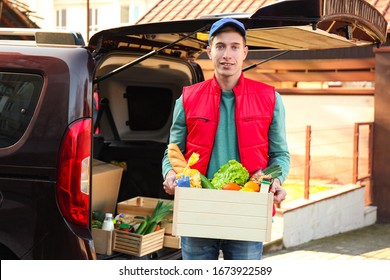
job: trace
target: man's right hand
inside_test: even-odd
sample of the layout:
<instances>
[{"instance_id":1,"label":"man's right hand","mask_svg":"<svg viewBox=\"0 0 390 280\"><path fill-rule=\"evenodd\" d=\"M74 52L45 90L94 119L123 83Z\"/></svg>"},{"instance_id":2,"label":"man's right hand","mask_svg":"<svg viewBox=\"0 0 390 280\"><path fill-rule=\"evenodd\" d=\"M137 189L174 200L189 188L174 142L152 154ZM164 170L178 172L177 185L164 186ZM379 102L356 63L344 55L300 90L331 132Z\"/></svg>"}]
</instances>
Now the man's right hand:
<instances>
[{"instance_id":1,"label":"man's right hand","mask_svg":"<svg viewBox=\"0 0 390 280\"><path fill-rule=\"evenodd\" d=\"M166 175L165 180L163 183L163 187L166 193L170 195L174 195L175 189L176 185L177 187L176 180L176 173L172 170L170 170Z\"/></svg>"}]
</instances>

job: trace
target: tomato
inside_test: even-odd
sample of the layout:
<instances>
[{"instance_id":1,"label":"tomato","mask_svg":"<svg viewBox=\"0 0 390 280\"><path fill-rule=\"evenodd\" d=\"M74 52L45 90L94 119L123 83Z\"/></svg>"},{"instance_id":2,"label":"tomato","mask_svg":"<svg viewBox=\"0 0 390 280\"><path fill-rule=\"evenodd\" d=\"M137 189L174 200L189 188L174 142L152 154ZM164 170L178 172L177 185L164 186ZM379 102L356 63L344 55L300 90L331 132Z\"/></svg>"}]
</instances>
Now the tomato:
<instances>
[{"instance_id":1,"label":"tomato","mask_svg":"<svg viewBox=\"0 0 390 280\"><path fill-rule=\"evenodd\" d=\"M252 181L248 181L243 187L243 189L250 189L254 191L254 192L258 192L260 191L260 187L259 184L255 183L257 182Z\"/></svg>"},{"instance_id":2,"label":"tomato","mask_svg":"<svg viewBox=\"0 0 390 280\"><path fill-rule=\"evenodd\" d=\"M241 190L241 186L235 183L231 182L229 183L228 183L223 186L222 185L222 190L232 190L237 191Z\"/></svg>"}]
</instances>

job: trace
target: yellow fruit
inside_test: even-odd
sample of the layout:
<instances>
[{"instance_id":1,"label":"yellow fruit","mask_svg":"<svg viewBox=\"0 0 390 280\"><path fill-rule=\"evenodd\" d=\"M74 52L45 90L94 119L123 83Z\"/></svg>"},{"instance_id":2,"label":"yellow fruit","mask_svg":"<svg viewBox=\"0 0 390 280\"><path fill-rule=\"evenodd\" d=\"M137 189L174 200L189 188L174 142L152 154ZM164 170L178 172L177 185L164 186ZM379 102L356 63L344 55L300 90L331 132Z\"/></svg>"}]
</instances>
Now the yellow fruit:
<instances>
[{"instance_id":1,"label":"yellow fruit","mask_svg":"<svg viewBox=\"0 0 390 280\"><path fill-rule=\"evenodd\" d=\"M260 187L259 184L255 183L257 182L252 181L248 181L243 187L245 189L250 189L254 191L254 192L258 192L260 191Z\"/></svg>"},{"instance_id":2,"label":"yellow fruit","mask_svg":"<svg viewBox=\"0 0 390 280\"><path fill-rule=\"evenodd\" d=\"M243 189L242 187L240 191L249 192L256 192L251 188L247 188L243 187Z\"/></svg>"}]
</instances>

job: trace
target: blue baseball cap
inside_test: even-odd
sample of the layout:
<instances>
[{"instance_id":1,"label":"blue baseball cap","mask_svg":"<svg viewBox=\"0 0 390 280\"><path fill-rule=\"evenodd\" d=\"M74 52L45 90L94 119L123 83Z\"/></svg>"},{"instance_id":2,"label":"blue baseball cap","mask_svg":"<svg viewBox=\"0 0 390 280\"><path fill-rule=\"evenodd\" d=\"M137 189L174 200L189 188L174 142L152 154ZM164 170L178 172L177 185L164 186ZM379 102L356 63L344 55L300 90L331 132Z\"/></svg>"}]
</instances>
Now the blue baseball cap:
<instances>
[{"instance_id":1,"label":"blue baseball cap","mask_svg":"<svg viewBox=\"0 0 390 280\"><path fill-rule=\"evenodd\" d=\"M246 33L245 26L240 22L232 18L222 18L214 23L211 27L210 29L208 41L209 41L210 44L210 38L216 34L221 28L228 26L233 26L241 33L245 40L246 40Z\"/></svg>"}]
</instances>

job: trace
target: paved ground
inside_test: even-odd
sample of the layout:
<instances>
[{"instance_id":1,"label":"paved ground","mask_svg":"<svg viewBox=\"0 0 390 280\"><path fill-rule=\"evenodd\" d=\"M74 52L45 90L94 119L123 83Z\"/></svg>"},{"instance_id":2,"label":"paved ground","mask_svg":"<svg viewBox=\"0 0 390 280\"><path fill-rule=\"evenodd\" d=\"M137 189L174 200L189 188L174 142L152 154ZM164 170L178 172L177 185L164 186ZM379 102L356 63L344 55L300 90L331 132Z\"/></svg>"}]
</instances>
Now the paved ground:
<instances>
[{"instance_id":1,"label":"paved ground","mask_svg":"<svg viewBox=\"0 0 390 280\"><path fill-rule=\"evenodd\" d=\"M274 260L390 260L390 224L374 224L374 225L351 231L316 240L294 247L275 250L264 250L263 259ZM267 244L264 249L268 249L273 244Z\"/></svg>"}]
</instances>

